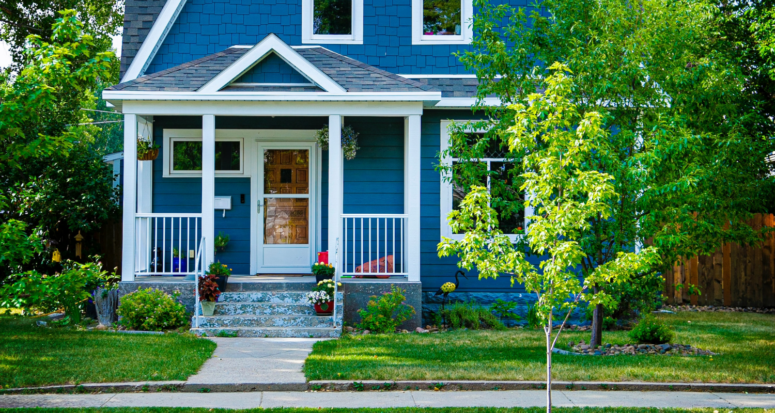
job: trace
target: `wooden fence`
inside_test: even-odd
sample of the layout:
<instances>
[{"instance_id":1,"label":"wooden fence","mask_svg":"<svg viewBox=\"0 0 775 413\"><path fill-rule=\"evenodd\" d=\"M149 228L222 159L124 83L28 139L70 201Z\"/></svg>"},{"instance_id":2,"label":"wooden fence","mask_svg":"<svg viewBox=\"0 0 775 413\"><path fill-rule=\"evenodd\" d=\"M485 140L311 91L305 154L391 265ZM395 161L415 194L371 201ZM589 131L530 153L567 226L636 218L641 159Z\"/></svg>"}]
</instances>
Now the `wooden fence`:
<instances>
[{"instance_id":1,"label":"wooden fence","mask_svg":"<svg viewBox=\"0 0 775 413\"><path fill-rule=\"evenodd\" d=\"M743 246L732 243L725 244L710 256L697 256L685 259L673 267L673 274L665 274L665 291L668 303L676 304L689 303L696 305L706 305L744 307L775 307L775 234L771 233L757 246ZM756 214L749 224L755 229L760 229L766 226L775 228L775 216ZM701 292L700 296L690 295L687 287L689 284L697 286ZM678 284L686 286L679 291L675 290Z\"/></svg>"}]
</instances>

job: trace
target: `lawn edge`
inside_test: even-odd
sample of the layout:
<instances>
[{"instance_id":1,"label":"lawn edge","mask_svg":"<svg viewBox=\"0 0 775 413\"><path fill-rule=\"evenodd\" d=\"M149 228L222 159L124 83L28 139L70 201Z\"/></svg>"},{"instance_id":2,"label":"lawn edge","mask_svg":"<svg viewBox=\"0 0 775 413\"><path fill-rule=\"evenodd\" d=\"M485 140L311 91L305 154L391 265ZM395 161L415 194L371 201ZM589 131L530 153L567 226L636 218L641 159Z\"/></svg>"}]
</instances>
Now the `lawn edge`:
<instances>
[{"instance_id":1,"label":"lawn edge","mask_svg":"<svg viewBox=\"0 0 775 413\"><path fill-rule=\"evenodd\" d=\"M53 394L106 393L135 392L242 392L275 391L402 391L408 390L439 391L493 391L516 390L545 390L545 383L540 381L520 381L452 380L448 381L414 380L389 381L379 380L348 381L344 380L317 380L304 383L231 383L209 384L178 381L105 383L89 383L74 385L59 385L5 389L0 390L0 394ZM756 393L775 393L775 384L695 383L628 382L564 381L553 381L552 390L575 391L598 391L602 390L617 391L662 391L695 392Z\"/></svg>"}]
</instances>

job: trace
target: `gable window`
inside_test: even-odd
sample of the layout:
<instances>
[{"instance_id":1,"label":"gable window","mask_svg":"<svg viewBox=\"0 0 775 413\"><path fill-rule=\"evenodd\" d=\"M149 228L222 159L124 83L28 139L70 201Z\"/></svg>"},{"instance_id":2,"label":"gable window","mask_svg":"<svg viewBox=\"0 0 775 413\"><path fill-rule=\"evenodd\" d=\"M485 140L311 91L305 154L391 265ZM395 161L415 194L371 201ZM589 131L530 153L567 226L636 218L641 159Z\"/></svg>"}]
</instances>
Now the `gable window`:
<instances>
[{"instance_id":1,"label":"gable window","mask_svg":"<svg viewBox=\"0 0 775 413\"><path fill-rule=\"evenodd\" d=\"M202 169L202 142L200 138L170 138L165 144L164 152L165 166L164 170L165 176L184 175L200 176ZM226 139L216 138L215 147L215 172L220 175L241 175L244 171L244 152L242 139Z\"/></svg>"},{"instance_id":2,"label":"gable window","mask_svg":"<svg viewBox=\"0 0 775 413\"><path fill-rule=\"evenodd\" d=\"M473 0L412 0L412 38L413 44L469 44L472 37L472 30L469 25L473 12Z\"/></svg>"},{"instance_id":3,"label":"gable window","mask_svg":"<svg viewBox=\"0 0 775 413\"><path fill-rule=\"evenodd\" d=\"M302 0L302 43L335 44L363 44L363 0Z\"/></svg>"},{"instance_id":4,"label":"gable window","mask_svg":"<svg viewBox=\"0 0 775 413\"><path fill-rule=\"evenodd\" d=\"M487 149L483 157L475 162L476 167L481 169L483 178L481 184L491 191L495 191L497 186L498 191L512 191L514 187L509 172L515 165L507 158L505 150L497 147L492 147ZM468 193L460 184L453 179L451 181L443 177L441 181L441 235L452 239L462 239L463 234L454 233L448 222L448 216L451 211L459 209L460 204ZM502 209L496 206L494 209L498 212L499 229L514 241L523 234L527 225L526 215L530 216L530 210L510 214L506 217ZM441 147L442 153L448 149L450 140L449 127L453 121L441 121ZM453 177L462 165L461 161L455 158L445 158L443 164L451 166ZM522 198L522 194L512 193L508 194L501 192L501 196L508 196L513 199ZM476 139L484 132L476 132L471 134L471 139Z\"/></svg>"}]
</instances>

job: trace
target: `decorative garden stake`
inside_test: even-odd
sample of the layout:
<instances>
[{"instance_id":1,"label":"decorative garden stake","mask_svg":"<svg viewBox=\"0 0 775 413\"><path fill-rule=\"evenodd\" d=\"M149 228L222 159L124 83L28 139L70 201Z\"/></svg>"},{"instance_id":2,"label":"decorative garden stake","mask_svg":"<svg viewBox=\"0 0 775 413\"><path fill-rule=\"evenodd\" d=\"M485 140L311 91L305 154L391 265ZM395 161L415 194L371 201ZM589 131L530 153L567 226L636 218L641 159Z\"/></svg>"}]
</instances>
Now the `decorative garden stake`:
<instances>
[{"instance_id":1,"label":"decorative garden stake","mask_svg":"<svg viewBox=\"0 0 775 413\"><path fill-rule=\"evenodd\" d=\"M459 208L448 215L453 233L465 233L462 241L444 237L439 245L439 255L443 257L455 255L460 257L459 266L467 269L478 268L480 278L496 278L503 274L510 274L512 283L523 283L526 290L536 295L536 312L543 325L546 338L547 380L547 412L552 412L551 385L552 351L567 320L579 302L610 305L612 298L591 288L598 283L625 283L635 274L644 273L656 267L660 261L657 251L653 246L637 252L620 252L616 258L584 274L582 281L577 270L585 256L579 242L590 234L588 220L594 217L609 218L611 211L608 200L619 196L614 189L612 176L593 170L583 170L582 165L608 135L600 128L602 116L596 112L587 112L582 116L568 97L573 87L568 68L556 62L550 67L552 74L543 81L544 94L532 93L522 102L509 106L515 113L515 123L502 138L516 159L521 159L521 177L523 182L518 189L532 195L525 203L535 209L526 237L533 255L547 257L537 267L527 260L525 251L498 228L498 212L491 206L491 197L486 187L474 185L462 201ZM567 312L554 337L554 312Z\"/></svg>"},{"instance_id":2,"label":"decorative garden stake","mask_svg":"<svg viewBox=\"0 0 775 413\"><path fill-rule=\"evenodd\" d=\"M455 274L455 283L447 282L443 284L435 294L435 296L442 295L441 311L442 321L442 326L446 324L445 321L445 302L449 294L453 292L458 288L459 284L459 280L458 276L463 275L467 280L467 277L463 271L458 270Z\"/></svg>"},{"instance_id":3,"label":"decorative garden stake","mask_svg":"<svg viewBox=\"0 0 775 413\"><path fill-rule=\"evenodd\" d=\"M80 259L82 259L82 242L84 238L81 234L79 230L77 235L74 237L76 241L75 252L75 256Z\"/></svg>"}]
</instances>

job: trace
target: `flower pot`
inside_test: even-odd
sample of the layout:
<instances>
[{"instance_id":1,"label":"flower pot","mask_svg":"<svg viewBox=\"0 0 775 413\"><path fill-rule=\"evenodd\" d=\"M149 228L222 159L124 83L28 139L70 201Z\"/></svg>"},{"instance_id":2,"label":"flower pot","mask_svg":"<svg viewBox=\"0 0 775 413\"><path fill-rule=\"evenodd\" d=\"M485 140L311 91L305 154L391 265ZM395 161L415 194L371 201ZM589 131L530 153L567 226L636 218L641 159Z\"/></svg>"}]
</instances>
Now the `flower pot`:
<instances>
[{"instance_id":1,"label":"flower pot","mask_svg":"<svg viewBox=\"0 0 775 413\"><path fill-rule=\"evenodd\" d=\"M158 156L159 152L159 149L153 149L140 154L138 152L138 160L141 161L151 161L155 160Z\"/></svg>"},{"instance_id":2,"label":"flower pot","mask_svg":"<svg viewBox=\"0 0 775 413\"><path fill-rule=\"evenodd\" d=\"M172 271L178 273L182 273L187 271L187 261L188 260L175 257L174 259L173 257L173 267ZM175 275L178 276L185 276L182 274L180 275Z\"/></svg>"},{"instance_id":3,"label":"flower pot","mask_svg":"<svg viewBox=\"0 0 775 413\"><path fill-rule=\"evenodd\" d=\"M216 282L221 293L226 292L226 288L228 283L228 278L230 277L223 276L220 276L216 277Z\"/></svg>"},{"instance_id":4,"label":"flower pot","mask_svg":"<svg viewBox=\"0 0 775 413\"><path fill-rule=\"evenodd\" d=\"M216 302L210 301L202 301L201 304L202 314L205 316L212 316L214 313L215 306Z\"/></svg>"},{"instance_id":5,"label":"flower pot","mask_svg":"<svg viewBox=\"0 0 775 413\"><path fill-rule=\"evenodd\" d=\"M329 301L329 302L318 304L314 304L315 312L316 310L317 315L322 316L327 315L331 315L333 311L334 306L334 302L333 301Z\"/></svg>"},{"instance_id":6,"label":"flower pot","mask_svg":"<svg viewBox=\"0 0 775 413\"><path fill-rule=\"evenodd\" d=\"M333 275L329 275L317 274L315 275L316 279L316 283L317 281L318 283L324 280L333 279Z\"/></svg>"}]
</instances>

